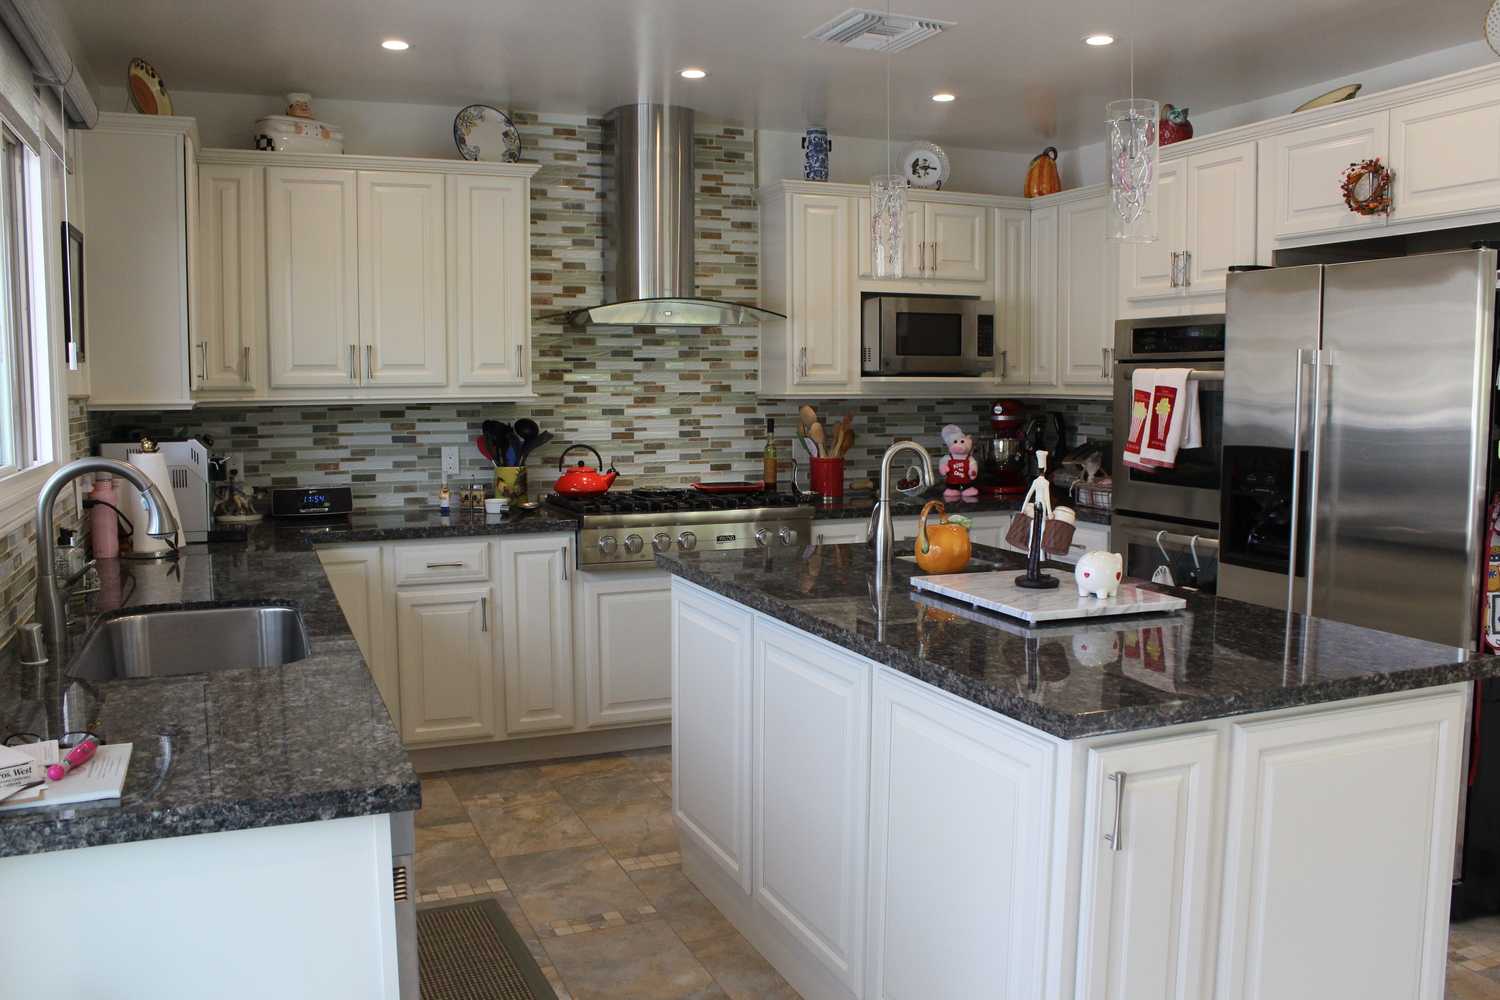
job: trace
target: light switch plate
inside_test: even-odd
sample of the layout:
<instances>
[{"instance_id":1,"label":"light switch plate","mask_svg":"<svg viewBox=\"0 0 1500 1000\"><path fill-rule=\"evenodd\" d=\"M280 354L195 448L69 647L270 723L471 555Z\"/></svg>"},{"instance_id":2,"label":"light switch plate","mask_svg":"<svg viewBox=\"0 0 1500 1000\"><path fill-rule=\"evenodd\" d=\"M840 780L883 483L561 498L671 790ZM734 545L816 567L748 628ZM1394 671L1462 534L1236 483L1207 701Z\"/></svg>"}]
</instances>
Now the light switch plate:
<instances>
[{"instance_id":1,"label":"light switch plate","mask_svg":"<svg viewBox=\"0 0 1500 1000\"><path fill-rule=\"evenodd\" d=\"M442 473L445 481L458 479L460 473L459 447L455 446L442 446Z\"/></svg>"}]
</instances>

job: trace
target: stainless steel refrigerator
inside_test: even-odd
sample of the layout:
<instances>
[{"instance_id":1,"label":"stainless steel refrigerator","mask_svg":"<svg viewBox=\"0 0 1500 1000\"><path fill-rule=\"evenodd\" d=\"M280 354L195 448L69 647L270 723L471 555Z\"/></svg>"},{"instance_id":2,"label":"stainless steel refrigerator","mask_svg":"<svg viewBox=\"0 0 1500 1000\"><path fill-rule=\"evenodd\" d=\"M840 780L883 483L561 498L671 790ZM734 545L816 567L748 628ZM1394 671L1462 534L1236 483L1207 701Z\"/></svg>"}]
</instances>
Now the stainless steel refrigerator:
<instances>
[{"instance_id":1,"label":"stainless steel refrigerator","mask_svg":"<svg viewBox=\"0 0 1500 1000\"><path fill-rule=\"evenodd\" d=\"M1228 276L1219 595L1300 612L1473 649L1478 639L1494 371L1497 252L1489 248L1347 263L1244 271Z\"/></svg>"}]
</instances>

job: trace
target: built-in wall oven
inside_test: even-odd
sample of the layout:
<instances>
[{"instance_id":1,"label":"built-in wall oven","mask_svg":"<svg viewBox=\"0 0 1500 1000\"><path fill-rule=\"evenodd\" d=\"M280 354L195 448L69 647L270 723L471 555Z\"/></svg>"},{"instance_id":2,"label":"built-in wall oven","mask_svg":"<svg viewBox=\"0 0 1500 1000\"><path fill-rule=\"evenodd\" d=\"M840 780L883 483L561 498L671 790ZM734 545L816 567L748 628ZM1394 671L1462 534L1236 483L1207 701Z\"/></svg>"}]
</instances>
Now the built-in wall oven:
<instances>
[{"instance_id":1,"label":"built-in wall oven","mask_svg":"<svg viewBox=\"0 0 1500 1000\"><path fill-rule=\"evenodd\" d=\"M994 305L974 297L950 295L920 295L865 293L862 298L862 374L869 376L994 376L995 370Z\"/></svg>"}]
</instances>

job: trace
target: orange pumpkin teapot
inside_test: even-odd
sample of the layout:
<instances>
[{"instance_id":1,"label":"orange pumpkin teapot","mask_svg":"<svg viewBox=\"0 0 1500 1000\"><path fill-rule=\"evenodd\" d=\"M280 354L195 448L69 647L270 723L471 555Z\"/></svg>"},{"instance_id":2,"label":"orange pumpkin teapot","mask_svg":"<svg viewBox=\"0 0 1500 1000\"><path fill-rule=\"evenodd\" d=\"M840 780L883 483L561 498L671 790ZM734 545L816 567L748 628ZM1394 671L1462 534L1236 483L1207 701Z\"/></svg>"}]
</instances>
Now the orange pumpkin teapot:
<instances>
[{"instance_id":1,"label":"orange pumpkin teapot","mask_svg":"<svg viewBox=\"0 0 1500 1000\"><path fill-rule=\"evenodd\" d=\"M967 565L971 557L971 543L968 530L965 524L949 520L944 507L939 500L928 501L920 513L917 538L915 544L915 556L920 569L929 574L940 574L958 572ZM929 524L928 516L935 507L941 520L936 524Z\"/></svg>"},{"instance_id":2,"label":"orange pumpkin teapot","mask_svg":"<svg viewBox=\"0 0 1500 1000\"><path fill-rule=\"evenodd\" d=\"M1032 159L1025 177L1023 191L1024 196L1028 198L1043 196L1060 192L1062 187L1057 167L1058 151L1056 147L1049 146Z\"/></svg>"}]
</instances>

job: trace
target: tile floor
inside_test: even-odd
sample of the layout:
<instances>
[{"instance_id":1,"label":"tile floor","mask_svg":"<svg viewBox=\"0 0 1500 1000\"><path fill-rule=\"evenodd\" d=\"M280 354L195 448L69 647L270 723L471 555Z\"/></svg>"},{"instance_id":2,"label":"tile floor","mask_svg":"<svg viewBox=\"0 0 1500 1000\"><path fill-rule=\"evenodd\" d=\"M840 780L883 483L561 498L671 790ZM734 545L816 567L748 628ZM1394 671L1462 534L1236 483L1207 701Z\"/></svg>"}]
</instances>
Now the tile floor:
<instances>
[{"instance_id":1,"label":"tile floor","mask_svg":"<svg viewBox=\"0 0 1500 1000\"><path fill-rule=\"evenodd\" d=\"M562 1000L799 1000L798 995L682 874L670 808L670 751L663 749L587 758L440 773L423 778L423 807L417 815L417 884L424 902L483 894L495 895ZM1450 937L1446 1000L1500 1000L1500 916L1454 924Z\"/></svg>"},{"instance_id":2,"label":"tile floor","mask_svg":"<svg viewBox=\"0 0 1500 1000\"><path fill-rule=\"evenodd\" d=\"M800 1000L797 994L682 874L670 804L670 751L662 749L571 760L449 772L423 776L423 807L417 814L416 882L423 902L493 893L562 1000Z\"/></svg>"}]
</instances>

